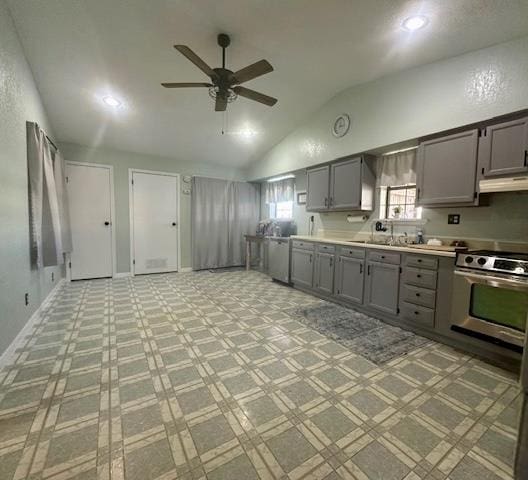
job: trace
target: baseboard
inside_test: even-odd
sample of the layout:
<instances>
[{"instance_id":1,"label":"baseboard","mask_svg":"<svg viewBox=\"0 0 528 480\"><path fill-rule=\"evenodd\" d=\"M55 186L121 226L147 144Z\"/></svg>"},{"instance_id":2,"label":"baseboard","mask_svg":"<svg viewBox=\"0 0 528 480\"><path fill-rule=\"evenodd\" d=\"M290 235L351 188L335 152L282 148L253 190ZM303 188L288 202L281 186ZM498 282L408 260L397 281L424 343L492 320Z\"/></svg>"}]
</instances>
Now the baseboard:
<instances>
[{"instance_id":1,"label":"baseboard","mask_svg":"<svg viewBox=\"0 0 528 480\"><path fill-rule=\"evenodd\" d=\"M181 267L179 271L181 273L193 272L192 271L192 267Z\"/></svg>"},{"instance_id":2,"label":"baseboard","mask_svg":"<svg viewBox=\"0 0 528 480\"><path fill-rule=\"evenodd\" d=\"M0 369L9 364L10 360L14 357L16 351L22 344L24 339L28 336L35 325L40 319L42 313L58 293L61 287L66 281L63 277L55 286L31 316L23 327L4 352L0 356Z\"/></svg>"},{"instance_id":3,"label":"baseboard","mask_svg":"<svg viewBox=\"0 0 528 480\"><path fill-rule=\"evenodd\" d=\"M133 276L131 272L122 272L120 273L115 273L112 277L117 279L120 278L126 278L131 277Z\"/></svg>"}]
</instances>

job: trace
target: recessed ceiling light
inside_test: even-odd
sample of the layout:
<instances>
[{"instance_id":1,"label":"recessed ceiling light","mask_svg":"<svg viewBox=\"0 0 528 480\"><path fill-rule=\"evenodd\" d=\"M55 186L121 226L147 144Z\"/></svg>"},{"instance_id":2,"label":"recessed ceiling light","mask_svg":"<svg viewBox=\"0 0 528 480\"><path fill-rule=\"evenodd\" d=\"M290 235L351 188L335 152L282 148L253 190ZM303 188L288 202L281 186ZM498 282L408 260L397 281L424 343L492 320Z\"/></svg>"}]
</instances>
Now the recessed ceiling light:
<instances>
[{"instance_id":1,"label":"recessed ceiling light","mask_svg":"<svg viewBox=\"0 0 528 480\"><path fill-rule=\"evenodd\" d=\"M111 107L113 108L117 108L121 106L122 105L121 102L114 97L112 96L106 96L102 98L102 100L106 105Z\"/></svg>"},{"instance_id":2,"label":"recessed ceiling light","mask_svg":"<svg viewBox=\"0 0 528 480\"><path fill-rule=\"evenodd\" d=\"M403 21L402 26L406 31L412 32L420 29L426 26L428 22L427 16L419 15L409 17Z\"/></svg>"}]
</instances>

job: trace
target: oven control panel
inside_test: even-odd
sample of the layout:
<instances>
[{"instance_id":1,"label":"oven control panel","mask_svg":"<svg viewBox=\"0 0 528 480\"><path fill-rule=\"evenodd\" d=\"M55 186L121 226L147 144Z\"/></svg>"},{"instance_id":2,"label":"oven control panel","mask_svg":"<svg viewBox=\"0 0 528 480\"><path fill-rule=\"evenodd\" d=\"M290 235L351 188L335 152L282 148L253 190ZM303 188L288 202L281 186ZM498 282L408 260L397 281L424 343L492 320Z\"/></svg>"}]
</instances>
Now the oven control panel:
<instances>
[{"instance_id":1,"label":"oven control panel","mask_svg":"<svg viewBox=\"0 0 528 480\"><path fill-rule=\"evenodd\" d=\"M491 271L506 273L516 276L528 276L528 255L521 253L495 252L480 251L470 252L458 253L456 261L457 266L469 269Z\"/></svg>"}]
</instances>

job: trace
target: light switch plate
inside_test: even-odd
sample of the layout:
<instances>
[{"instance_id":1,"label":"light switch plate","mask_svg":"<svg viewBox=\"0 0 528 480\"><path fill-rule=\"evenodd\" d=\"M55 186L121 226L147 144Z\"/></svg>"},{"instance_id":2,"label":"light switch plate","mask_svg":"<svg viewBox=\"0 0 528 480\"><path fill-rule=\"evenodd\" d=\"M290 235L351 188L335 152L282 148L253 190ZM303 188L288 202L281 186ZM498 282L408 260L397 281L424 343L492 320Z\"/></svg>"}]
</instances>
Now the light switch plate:
<instances>
[{"instance_id":1,"label":"light switch plate","mask_svg":"<svg viewBox=\"0 0 528 480\"><path fill-rule=\"evenodd\" d=\"M448 224L452 224L456 225L460 224L460 214L448 214Z\"/></svg>"}]
</instances>

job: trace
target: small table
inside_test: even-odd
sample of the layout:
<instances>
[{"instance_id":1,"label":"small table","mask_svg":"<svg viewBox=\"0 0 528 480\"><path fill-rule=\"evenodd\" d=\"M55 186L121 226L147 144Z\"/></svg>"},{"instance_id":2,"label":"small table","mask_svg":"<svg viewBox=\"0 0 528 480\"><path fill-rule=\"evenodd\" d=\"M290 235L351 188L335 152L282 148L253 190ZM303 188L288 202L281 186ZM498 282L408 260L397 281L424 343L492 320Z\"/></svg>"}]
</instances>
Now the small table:
<instances>
[{"instance_id":1,"label":"small table","mask_svg":"<svg viewBox=\"0 0 528 480\"><path fill-rule=\"evenodd\" d=\"M254 242L258 244L259 246L259 252L260 250L260 245L265 241L266 237L261 235L244 235L246 243L246 271L249 271L251 267L251 243Z\"/></svg>"}]
</instances>

